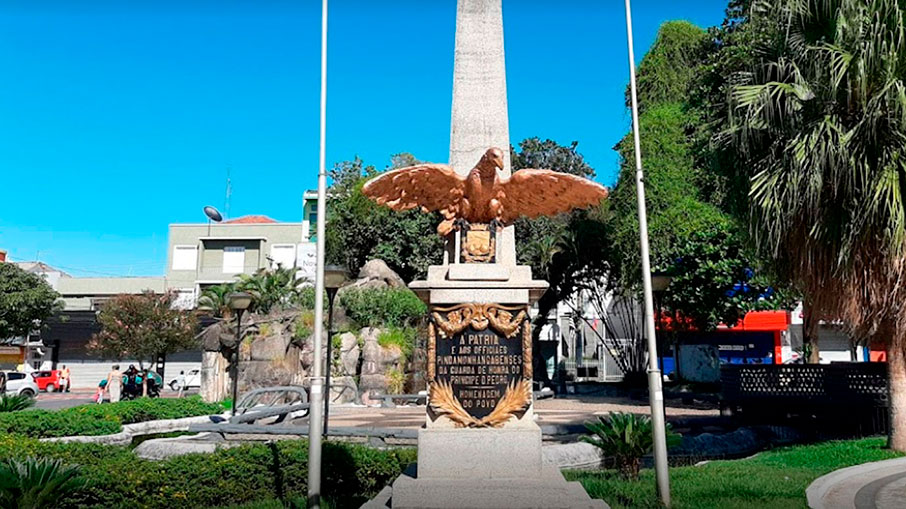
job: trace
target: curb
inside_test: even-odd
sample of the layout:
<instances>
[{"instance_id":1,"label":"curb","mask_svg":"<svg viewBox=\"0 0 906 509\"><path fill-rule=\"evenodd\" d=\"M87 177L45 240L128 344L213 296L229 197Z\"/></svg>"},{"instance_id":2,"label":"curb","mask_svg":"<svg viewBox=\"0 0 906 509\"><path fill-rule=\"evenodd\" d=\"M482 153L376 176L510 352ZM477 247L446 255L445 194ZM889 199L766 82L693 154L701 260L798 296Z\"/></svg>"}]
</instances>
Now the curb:
<instances>
[{"instance_id":1,"label":"curb","mask_svg":"<svg viewBox=\"0 0 906 509\"><path fill-rule=\"evenodd\" d=\"M840 507L839 503L828 504L825 498L832 490L838 490L842 488L846 480L852 477L869 474L876 471L894 467L901 467L906 471L906 457L902 457L862 464L840 469L821 476L810 484L806 490L807 505L812 509L836 509ZM864 485L858 484L852 494L854 498L856 491ZM854 502L849 504L854 508Z\"/></svg>"}]
</instances>

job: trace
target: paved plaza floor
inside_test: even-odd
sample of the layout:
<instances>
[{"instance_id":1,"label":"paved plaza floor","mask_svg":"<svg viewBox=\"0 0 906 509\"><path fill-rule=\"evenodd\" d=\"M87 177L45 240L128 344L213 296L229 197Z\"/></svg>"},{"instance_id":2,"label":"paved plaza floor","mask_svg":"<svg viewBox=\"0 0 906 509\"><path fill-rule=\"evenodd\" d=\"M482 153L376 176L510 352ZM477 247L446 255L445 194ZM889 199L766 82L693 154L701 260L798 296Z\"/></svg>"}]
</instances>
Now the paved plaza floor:
<instances>
[{"instance_id":1,"label":"paved plaza floor","mask_svg":"<svg viewBox=\"0 0 906 509\"><path fill-rule=\"evenodd\" d=\"M556 399L544 399L534 402L538 425L557 425L580 424L611 412L626 412L648 414L650 410L647 401L641 401L624 398L576 396L570 398ZM419 428L425 423L425 406L399 406L395 408L386 408L351 406L332 406L330 412L330 426L349 427L367 426L393 428ZM666 410L667 418L719 417L718 409L673 404L668 400Z\"/></svg>"}]
</instances>

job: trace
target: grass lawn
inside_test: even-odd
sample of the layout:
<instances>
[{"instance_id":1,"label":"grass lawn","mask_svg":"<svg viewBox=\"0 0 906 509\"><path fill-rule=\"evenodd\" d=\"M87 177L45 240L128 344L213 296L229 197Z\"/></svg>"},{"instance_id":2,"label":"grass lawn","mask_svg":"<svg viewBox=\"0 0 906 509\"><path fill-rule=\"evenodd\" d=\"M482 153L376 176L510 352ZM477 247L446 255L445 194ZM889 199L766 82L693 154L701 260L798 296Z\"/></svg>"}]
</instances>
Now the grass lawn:
<instances>
[{"instance_id":1,"label":"grass lawn","mask_svg":"<svg viewBox=\"0 0 906 509\"><path fill-rule=\"evenodd\" d=\"M677 509L694 508L807 508L805 490L813 480L836 469L863 463L893 458L902 454L885 449L886 439L871 438L849 441L834 441L811 445L789 447L761 453L754 457L742 460L714 461L701 466L678 467L670 469L671 487L673 507ZM613 508L659 508L655 488L654 471L643 470L640 482L630 482L620 479L615 471L564 471L567 480L579 481L593 498L603 499Z\"/></svg>"}]
</instances>

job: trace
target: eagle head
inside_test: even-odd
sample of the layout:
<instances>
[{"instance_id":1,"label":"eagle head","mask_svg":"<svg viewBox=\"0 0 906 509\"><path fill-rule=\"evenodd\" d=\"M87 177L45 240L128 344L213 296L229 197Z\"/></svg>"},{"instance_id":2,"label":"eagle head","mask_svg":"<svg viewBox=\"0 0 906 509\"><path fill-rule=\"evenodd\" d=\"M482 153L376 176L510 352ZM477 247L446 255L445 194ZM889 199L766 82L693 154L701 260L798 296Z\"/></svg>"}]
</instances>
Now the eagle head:
<instances>
[{"instance_id":1,"label":"eagle head","mask_svg":"<svg viewBox=\"0 0 906 509\"><path fill-rule=\"evenodd\" d=\"M495 177L497 168L501 170L504 168L504 154L501 149L494 147L487 150L483 156L477 167L480 170L482 177Z\"/></svg>"}]
</instances>

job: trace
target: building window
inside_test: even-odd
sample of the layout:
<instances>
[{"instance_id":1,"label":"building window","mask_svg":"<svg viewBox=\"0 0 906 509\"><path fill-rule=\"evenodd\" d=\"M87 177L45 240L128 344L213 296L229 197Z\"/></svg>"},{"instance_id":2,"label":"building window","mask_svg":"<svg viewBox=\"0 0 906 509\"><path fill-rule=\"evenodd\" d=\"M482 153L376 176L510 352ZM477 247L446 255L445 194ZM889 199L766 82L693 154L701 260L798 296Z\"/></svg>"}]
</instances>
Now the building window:
<instances>
[{"instance_id":1,"label":"building window","mask_svg":"<svg viewBox=\"0 0 906 509\"><path fill-rule=\"evenodd\" d=\"M232 274L241 273L244 271L245 259L245 248L238 246L225 246L223 252L223 268L222 272L226 274Z\"/></svg>"},{"instance_id":2,"label":"building window","mask_svg":"<svg viewBox=\"0 0 906 509\"><path fill-rule=\"evenodd\" d=\"M271 247L270 259L271 257L271 269L276 268L279 266L283 268L293 268L295 265L296 249L294 244L276 244Z\"/></svg>"},{"instance_id":3,"label":"building window","mask_svg":"<svg viewBox=\"0 0 906 509\"><path fill-rule=\"evenodd\" d=\"M196 270L197 262L197 246L181 245L175 245L172 258L172 270Z\"/></svg>"}]
</instances>

